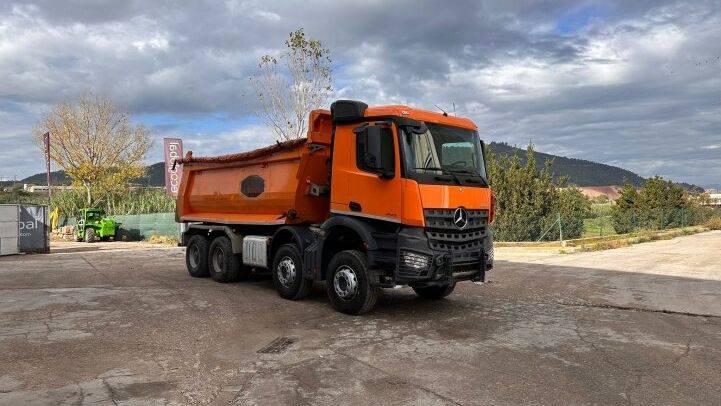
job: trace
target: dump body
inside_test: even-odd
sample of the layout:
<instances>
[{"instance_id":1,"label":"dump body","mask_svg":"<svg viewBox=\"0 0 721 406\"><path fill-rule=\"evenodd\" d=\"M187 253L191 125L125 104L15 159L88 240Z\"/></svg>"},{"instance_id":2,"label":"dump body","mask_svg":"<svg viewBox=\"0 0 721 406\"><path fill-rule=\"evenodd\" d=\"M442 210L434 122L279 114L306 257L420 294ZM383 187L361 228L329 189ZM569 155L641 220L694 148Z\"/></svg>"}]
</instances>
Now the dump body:
<instances>
[{"instance_id":1,"label":"dump body","mask_svg":"<svg viewBox=\"0 0 721 406\"><path fill-rule=\"evenodd\" d=\"M329 197L327 193L328 179L327 162L329 158L330 130L325 135L320 132L324 119L329 120L329 112L314 112L311 119L318 131L310 132L311 138L288 141L250 152L209 158L193 158L190 153L180 162L184 165L182 181L177 200L177 214L180 222L194 221L224 224L248 224L267 225L323 222L329 215Z\"/></svg>"}]
</instances>

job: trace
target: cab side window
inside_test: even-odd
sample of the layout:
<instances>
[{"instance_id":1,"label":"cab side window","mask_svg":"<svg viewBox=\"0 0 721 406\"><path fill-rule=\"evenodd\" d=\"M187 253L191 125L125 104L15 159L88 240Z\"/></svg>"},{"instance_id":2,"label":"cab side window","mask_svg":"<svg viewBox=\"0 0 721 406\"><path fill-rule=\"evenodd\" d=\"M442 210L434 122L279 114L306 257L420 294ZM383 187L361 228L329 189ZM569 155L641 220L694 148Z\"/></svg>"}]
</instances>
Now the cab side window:
<instances>
[{"instance_id":1,"label":"cab side window","mask_svg":"<svg viewBox=\"0 0 721 406\"><path fill-rule=\"evenodd\" d=\"M377 127L380 132L378 139L374 142L369 142L369 137L373 137L373 133L366 131L360 131L356 133L356 165L358 169L368 172L377 173L383 168L394 168L394 145L393 136L391 128L385 127Z\"/></svg>"}]
</instances>

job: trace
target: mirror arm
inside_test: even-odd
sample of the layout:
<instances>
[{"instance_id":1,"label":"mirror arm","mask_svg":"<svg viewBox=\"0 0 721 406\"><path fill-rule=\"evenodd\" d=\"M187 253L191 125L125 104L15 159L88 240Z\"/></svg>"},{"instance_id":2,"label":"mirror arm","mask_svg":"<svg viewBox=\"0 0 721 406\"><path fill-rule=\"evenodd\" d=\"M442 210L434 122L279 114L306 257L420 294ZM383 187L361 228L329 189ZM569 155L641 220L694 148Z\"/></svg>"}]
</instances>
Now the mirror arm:
<instances>
[{"instance_id":1,"label":"mirror arm","mask_svg":"<svg viewBox=\"0 0 721 406\"><path fill-rule=\"evenodd\" d=\"M362 132L365 128L369 126L369 123L363 123L363 124L358 127L357 127L353 129L353 133L358 134Z\"/></svg>"}]
</instances>

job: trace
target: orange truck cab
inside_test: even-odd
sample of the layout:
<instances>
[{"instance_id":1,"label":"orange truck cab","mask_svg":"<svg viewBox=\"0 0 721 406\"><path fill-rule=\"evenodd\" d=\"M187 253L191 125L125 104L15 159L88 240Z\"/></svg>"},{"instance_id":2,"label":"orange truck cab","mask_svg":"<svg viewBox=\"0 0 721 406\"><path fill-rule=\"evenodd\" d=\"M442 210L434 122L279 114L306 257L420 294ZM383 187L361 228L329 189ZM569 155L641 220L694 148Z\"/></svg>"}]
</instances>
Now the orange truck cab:
<instances>
[{"instance_id":1,"label":"orange truck cab","mask_svg":"<svg viewBox=\"0 0 721 406\"><path fill-rule=\"evenodd\" d=\"M186 246L186 265L191 276L209 276L222 283L245 277L253 270L269 269L278 292L282 298L296 300L307 296L314 281L325 281L329 297L336 310L352 315L372 310L380 289L410 286L422 298L441 298L451 293L459 280L482 282L493 265L493 240L489 225L493 219L493 196L487 181L483 143L472 120L397 105L370 107L359 101L337 100L329 110L314 110L310 115L308 137L244 153L214 157L193 157L191 152L178 162L184 165L175 216L185 225L181 244Z\"/></svg>"}]
</instances>

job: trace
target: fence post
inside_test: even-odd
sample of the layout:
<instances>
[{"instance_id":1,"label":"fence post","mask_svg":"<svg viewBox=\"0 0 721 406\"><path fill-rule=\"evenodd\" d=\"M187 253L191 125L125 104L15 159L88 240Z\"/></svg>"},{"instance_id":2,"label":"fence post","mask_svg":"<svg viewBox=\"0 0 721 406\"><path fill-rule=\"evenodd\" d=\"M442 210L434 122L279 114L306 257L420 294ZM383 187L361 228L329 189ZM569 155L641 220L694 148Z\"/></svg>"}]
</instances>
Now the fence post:
<instances>
[{"instance_id":1,"label":"fence post","mask_svg":"<svg viewBox=\"0 0 721 406\"><path fill-rule=\"evenodd\" d=\"M558 213L558 217L559 235L560 240L562 247L564 244L563 240L562 227L562 223L560 213Z\"/></svg>"},{"instance_id":2,"label":"fence post","mask_svg":"<svg viewBox=\"0 0 721 406\"><path fill-rule=\"evenodd\" d=\"M681 224L682 228L685 227L684 211L682 206L681 208L681 221L682 219Z\"/></svg>"}]
</instances>

